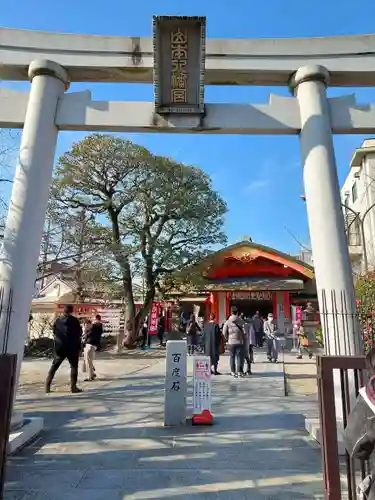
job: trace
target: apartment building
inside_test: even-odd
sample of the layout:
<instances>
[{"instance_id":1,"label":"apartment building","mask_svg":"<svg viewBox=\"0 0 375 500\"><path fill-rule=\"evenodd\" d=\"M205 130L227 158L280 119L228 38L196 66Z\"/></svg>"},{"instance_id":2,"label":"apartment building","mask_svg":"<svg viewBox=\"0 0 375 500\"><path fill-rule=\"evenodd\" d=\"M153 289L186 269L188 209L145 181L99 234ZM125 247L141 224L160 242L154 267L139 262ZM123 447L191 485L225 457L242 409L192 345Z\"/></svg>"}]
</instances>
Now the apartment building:
<instances>
[{"instance_id":1,"label":"apartment building","mask_svg":"<svg viewBox=\"0 0 375 500\"><path fill-rule=\"evenodd\" d=\"M375 139L368 139L363 142L362 146L356 149L352 157L349 173L341 190L341 198L347 231L349 248L354 273L359 274L364 272L368 269L375 269Z\"/></svg>"}]
</instances>

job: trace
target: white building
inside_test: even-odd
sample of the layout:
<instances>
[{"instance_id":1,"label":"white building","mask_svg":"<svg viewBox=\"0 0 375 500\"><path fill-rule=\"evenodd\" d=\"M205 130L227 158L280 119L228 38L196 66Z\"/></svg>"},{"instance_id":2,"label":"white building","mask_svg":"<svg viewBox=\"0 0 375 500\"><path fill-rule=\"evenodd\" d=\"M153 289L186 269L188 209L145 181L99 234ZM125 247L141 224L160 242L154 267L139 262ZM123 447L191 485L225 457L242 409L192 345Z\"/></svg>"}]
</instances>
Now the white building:
<instances>
[{"instance_id":1,"label":"white building","mask_svg":"<svg viewBox=\"0 0 375 500\"><path fill-rule=\"evenodd\" d=\"M349 249L353 267L354 274L359 274L366 271L366 254L367 256L367 269L375 269L375 139L369 139L364 141L361 147L354 152L350 165L350 171L341 190L341 196L348 235Z\"/></svg>"},{"instance_id":2,"label":"white building","mask_svg":"<svg viewBox=\"0 0 375 500\"><path fill-rule=\"evenodd\" d=\"M74 308L74 314L81 319L87 317L92 319L97 314L101 314L104 327L104 334L109 335L117 335L123 323L122 304L122 300L101 300L97 298L80 304L75 303L75 294L76 288L74 280L64 279L56 276L49 280L48 284L40 291L39 296L33 299L31 307L31 312L32 318L29 322L29 337L33 338L48 337L52 336L52 326L56 316L62 313L65 304L73 304Z\"/></svg>"},{"instance_id":3,"label":"white building","mask_svg":"<svg viewBox=\"0 0 375 500\"><path fill-rule=\"evenodd\" d=\"M313 260L312 251L305 248L306 249L301 249L300 253L295 257L299 259L299 260L313 266Z\"/></svg>"}]
</instances>

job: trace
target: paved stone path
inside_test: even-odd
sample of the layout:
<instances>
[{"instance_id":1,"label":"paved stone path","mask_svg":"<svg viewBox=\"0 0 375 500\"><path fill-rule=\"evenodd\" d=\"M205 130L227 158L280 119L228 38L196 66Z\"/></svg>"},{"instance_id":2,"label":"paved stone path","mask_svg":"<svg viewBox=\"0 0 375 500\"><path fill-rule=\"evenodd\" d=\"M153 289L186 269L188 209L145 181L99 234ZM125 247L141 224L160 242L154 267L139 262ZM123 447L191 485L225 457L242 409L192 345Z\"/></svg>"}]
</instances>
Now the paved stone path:
<instances>
[{"instance_id":1,"label":"paved stone path","mask_svg":"<svg viewBox=\"0 0 375 500\"><path fill-rule=\"evenodd\" d=\"M304 429L303 415L310 403L305 397L284 398L284 383L281 365L266 363L263 354L257 355L253 378L249 379L233 379L226 374L228 359L223 356L221 363L222 374L213 380L213 408L216 424L210 427L163 428L163 397L164 359L153 351L141 356L98 360L97 370L105 379L86 386L87 392L72 396L64 392L58 392L45 396L41 392L40 374L45 374L49 363L45 361L25 362L18 406L21 410L44 416L46 429L38 440L18 454L10 458L7 479L5 500L121 500L171 499L182 500L307 499L322 498L322 487L320 450L309 439ZM57 381L58 390L62 390L66 368ZM26 375L29 383L24 385Z\"/></svg>"},{"instance_id":2,"label":"paved stone path","mask_svg":"<svg viewBox=\"0 0 375 500\"><path fill-rule=\"evenodd\" d=\"M285 374L286 378L287 390L288 395L317 395L317 381L316 360L315 356L310 361L307 355L304 355L303 359L301 360L296 359L296 355L291 353L285 352L284 357Z\"/></svg>"}]
</instances>

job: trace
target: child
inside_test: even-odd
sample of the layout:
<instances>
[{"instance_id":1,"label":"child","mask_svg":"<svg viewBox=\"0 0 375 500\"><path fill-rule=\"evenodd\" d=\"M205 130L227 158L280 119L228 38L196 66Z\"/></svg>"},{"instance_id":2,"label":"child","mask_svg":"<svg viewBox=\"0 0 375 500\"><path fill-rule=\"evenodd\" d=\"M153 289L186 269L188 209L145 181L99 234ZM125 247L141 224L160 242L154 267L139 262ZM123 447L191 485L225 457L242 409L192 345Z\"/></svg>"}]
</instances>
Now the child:
<instances>
[{"instance_id":1,"label":"child","mask_svg":"<svg viewBox=\"0 0 375 500\"><path fill-rule=\"evenodd\" d=\"M296 333L298 340L297 348L298 350L297 359L302 359L303 357L303 352L305 349L308 354L310 359L312 358L312 353L310 349L309 348L309 341L307 336L304 331L302 324L301 326L301 321L297 321L296 326L295 324Z\"/></svg>"}]
</instances>

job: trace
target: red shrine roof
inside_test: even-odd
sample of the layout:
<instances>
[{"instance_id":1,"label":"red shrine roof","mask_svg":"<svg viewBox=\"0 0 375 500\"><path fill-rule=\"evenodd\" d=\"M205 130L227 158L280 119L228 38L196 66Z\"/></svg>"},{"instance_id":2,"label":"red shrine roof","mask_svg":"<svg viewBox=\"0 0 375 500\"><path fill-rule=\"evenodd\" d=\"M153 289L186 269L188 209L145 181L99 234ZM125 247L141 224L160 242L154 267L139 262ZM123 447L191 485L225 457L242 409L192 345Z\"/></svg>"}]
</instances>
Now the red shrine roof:
<instances>
[{"instance_id":1,"label":"red shrine roof","mask_svg":"<svg viewBox=\"0 0 375 500\"><path fill-rule=\"evenodd\" d=\"M250 242L240 242L222 249L209 255L198 264L206 284L205 289L236 289L253 289L257 288L274 289L294 289L303 288L305 282L314 279L314 272L311 266L289 255L265 246Z\"/></svg>"}]
</instances>

